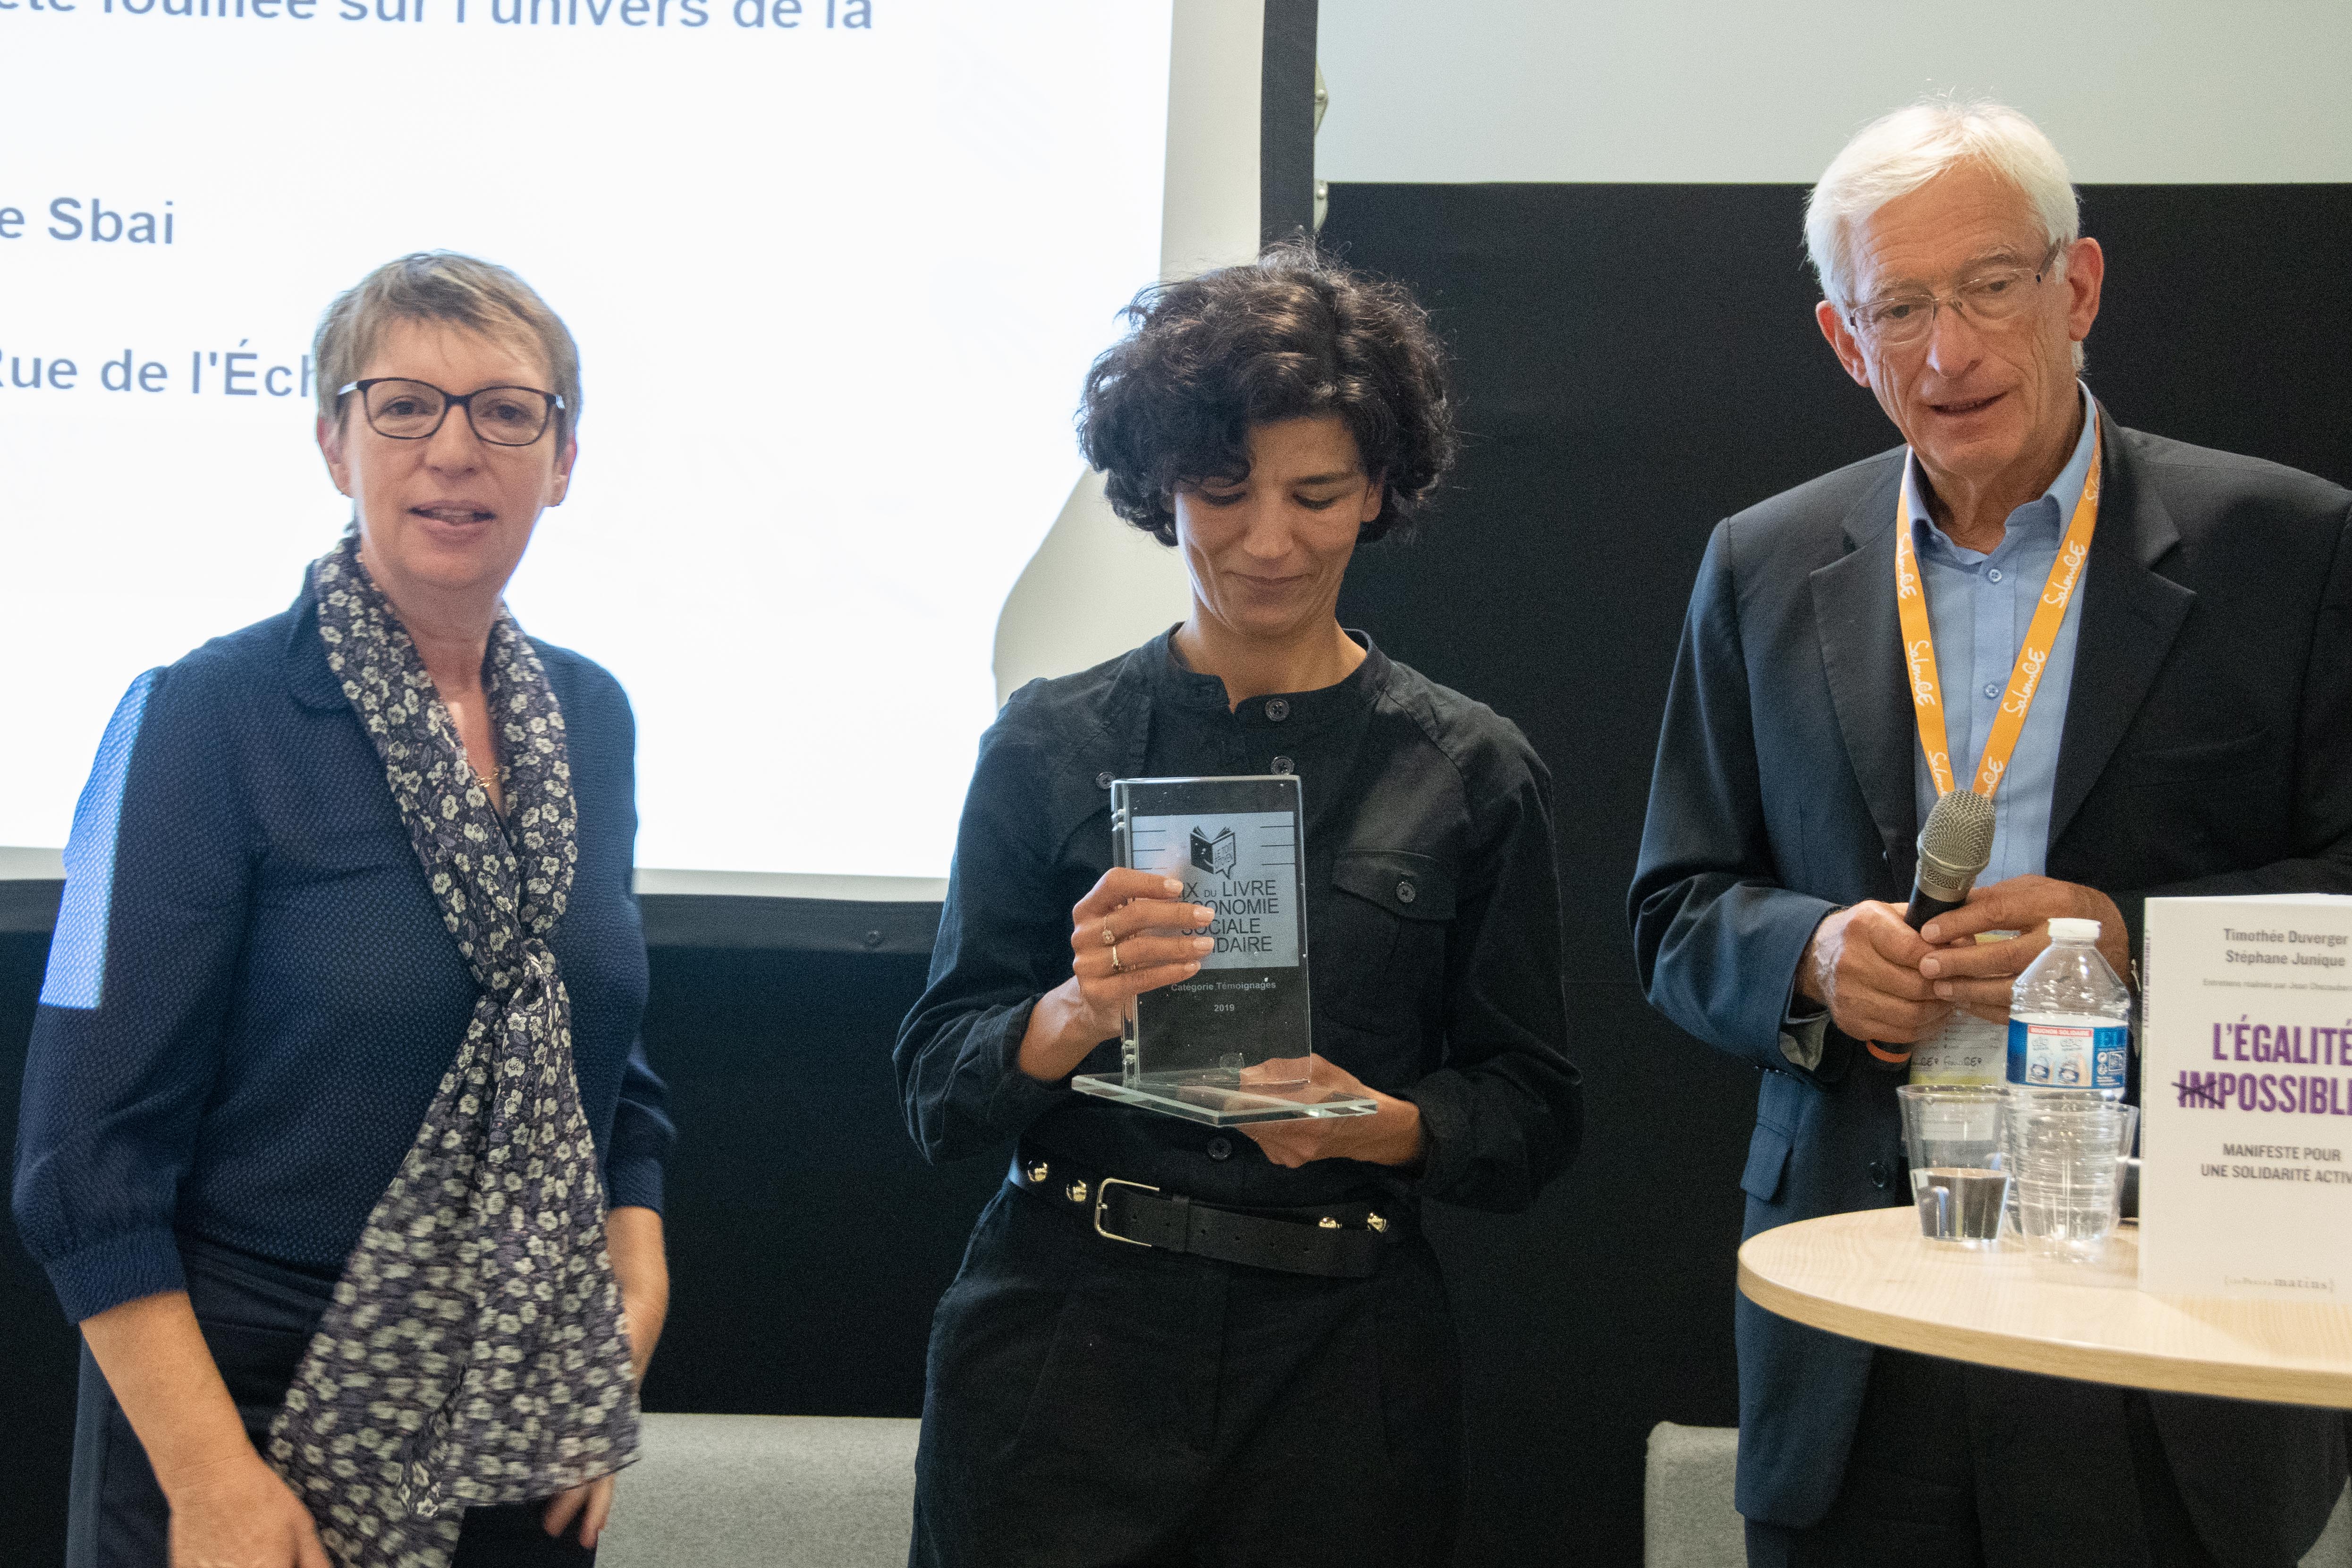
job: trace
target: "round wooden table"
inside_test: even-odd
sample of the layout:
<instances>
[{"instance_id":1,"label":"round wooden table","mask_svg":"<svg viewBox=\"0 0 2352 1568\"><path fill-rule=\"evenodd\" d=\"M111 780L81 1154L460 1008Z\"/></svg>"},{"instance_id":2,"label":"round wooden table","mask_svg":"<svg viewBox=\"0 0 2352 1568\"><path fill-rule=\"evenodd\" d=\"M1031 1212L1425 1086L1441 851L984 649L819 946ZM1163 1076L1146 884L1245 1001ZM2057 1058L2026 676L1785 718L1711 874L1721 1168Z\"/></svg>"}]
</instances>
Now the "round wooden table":
<instances>
[{"instance_id":1,"label":"round wooden table","mask_svg":"<svg viewBox=\"0 0 2352 1568\"><path fill-rule=\"evenodd\" d=\"M1738 1255L1738 1289L1759 1306L1801 1323L1872 1343L1987 1365L2147 1389L2352 1409L2352 1307L2301 1302L2155 1297L2137 1289L2137 1231L2120 1228L2100 1267L2074 1267L2031 1258L2014 1242L1989 1251L1943 1246L1923 1239L1915 1210L1900 1207L1825 1216L1766 1231L1745 1243Z\"/></svg>"}]
</instances>

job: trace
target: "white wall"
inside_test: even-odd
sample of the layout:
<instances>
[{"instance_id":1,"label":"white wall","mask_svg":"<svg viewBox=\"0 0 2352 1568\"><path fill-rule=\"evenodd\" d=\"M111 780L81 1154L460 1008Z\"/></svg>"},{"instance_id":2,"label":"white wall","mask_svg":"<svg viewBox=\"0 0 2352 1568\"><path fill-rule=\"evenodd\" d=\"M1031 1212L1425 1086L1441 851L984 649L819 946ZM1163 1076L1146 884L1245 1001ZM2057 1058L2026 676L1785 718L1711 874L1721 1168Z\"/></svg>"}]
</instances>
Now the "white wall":
<instances>
[{"instance_id":1,"label":"white wall","mask_svg":"<svg viewBox=\"0 0 2352 1568\"><path fill-rule=\"evenodd\" d=\"M1257 249L1263 0L1177 0L1173 21L1160 276L1173 278L1253 258ZM1073 459L1079 475L1058 519L1008 596L996 630L994 669L999 702L1031 679L1072 673L1118 656L1184 617L1191 605L1188 581L1178 555L1116 518L1104 498L1102 478ZM1120 323L1105 321L1104 343L1111 342Z\"/></svg>"},{"instance_id":2,"label":"white wall","mask_svg":"<svg viewBox=\"0 0 2352 1568\"><path fill-rule=\"evenodd\" d=\"M1974 6L1882 0L1321 0L1318 54L1332 101L1318 142L1318 178L1365 182L1811 182L1862 122L1926 92L1954 89L2003 98L2041 121L2083 183L2352 182L2352 5L2344 0L1998 0Z\"/></svg>"},{"instance_id":3,"label":"white wall","mask_svg":"<svg viewBox=\"0 0 2352 1568\"><path fill-rule=\"evenodd\" d=\"M1259 156L1264 0L1175 0L1170 68L1171 87L1164 195L1162 274L1171 278L1252 258L1256 253L1259 224Z\"/></svg>"}]
</instances>

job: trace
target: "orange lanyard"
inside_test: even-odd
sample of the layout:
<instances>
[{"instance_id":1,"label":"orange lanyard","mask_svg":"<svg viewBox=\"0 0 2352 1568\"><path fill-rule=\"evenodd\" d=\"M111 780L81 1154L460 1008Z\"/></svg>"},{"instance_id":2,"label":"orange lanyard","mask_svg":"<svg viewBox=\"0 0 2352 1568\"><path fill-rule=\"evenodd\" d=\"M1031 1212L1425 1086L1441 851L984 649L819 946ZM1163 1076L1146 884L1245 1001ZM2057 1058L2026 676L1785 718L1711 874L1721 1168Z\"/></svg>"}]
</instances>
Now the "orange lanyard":
<instances>
[{"instance_id":1,"label":"orange lanyard","mask_svg":"<svg viewBox=\"0 0 2352 1568\"><path fill-rule=\"evenodd\" d=\"M1974 788L1979 795L1992 796L2006 771L2087 558L2096 518L2102 468L2097 430L2094 427L2092 457L2080 500L2030 625L1979 764ZM1924 584L1915 560L1907 484L1898 493L1895 568L1896 596L1917 731L1939 795L1956 787Z\"/></svg>"}]
</instances>

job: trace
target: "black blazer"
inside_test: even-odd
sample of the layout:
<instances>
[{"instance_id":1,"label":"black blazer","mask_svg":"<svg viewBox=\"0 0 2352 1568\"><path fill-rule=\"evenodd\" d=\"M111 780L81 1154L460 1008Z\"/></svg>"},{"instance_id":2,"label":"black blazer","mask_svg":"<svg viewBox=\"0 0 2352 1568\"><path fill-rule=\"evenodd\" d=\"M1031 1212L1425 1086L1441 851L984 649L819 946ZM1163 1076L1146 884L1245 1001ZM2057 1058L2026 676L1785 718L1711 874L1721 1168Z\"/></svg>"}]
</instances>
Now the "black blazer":
<instances>
[{"instance_id":1,"label":"black blazer","mask_svg":"<svg viewBox=\"0 0 2352 1568\"><path fill-rule=\"evenodd\" d=\"M1822 915L1861 900L1906 900L1916 867L1915 736L1891 584L1901 448L1812 480L1717 525L1689 608L1668 700L1630 908L1641 974L1652 1003L1700 1039L1765 1069L1746 1173L1747 1235L1804 1217L1901 1203L1904 1162L1893 1075L1855 1068L1856 1045L1832 1029L1818 1070L1796 1069L1780 1051L1780 1026L1799 957ZM2102 436L2106 487L2088 570L2053 805L2048 875L2099 888L2116 900L2137 949L2147 896L2352 889L2352 492L2297 471L2109 425ZM2342 1437L2334 1414L2159 1396L2157 1415L2200 1531L2224 1563L2293 1560L2315 1538L2344 1479ZM1775 1317L1738 1302L1742 1417L1737 1504L1747 1516L1801 1529L1822 1516L1842 1479L1869 1367L1870 1349Z\"/></svg>"}]
</instances>

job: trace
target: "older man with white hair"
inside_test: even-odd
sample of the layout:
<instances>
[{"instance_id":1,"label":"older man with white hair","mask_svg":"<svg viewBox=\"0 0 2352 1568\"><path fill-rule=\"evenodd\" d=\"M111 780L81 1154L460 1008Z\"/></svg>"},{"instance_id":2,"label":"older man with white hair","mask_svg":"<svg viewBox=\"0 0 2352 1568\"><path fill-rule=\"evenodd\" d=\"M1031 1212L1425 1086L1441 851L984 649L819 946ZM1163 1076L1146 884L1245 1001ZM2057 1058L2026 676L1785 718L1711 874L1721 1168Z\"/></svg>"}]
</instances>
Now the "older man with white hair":
<instances>
[{"instance_id":1,"label":"older man with white hair","mask_svg":"<svg viewBox=\"0 0 2352 1568\"><path fill-rule=\"evenodd\" d=\"M1857 134L1812 192L1806 235L1823 290L1818 325L1850 376L1874 395L1906 444L1762 502L1716 528L1688 608L1630 903L1639 963L1653 1004L1700 1038L1765 1070L1744 1179L1747 1235L1815 1215L1906 1203L1896 1085L1999 1078L2009 990L2058 916L2097 919L2109 962L2129 976L2148 896L2352 889L2352 493L2304 473L2121 427L2079 378L2105 273L2058 152L2025 116L2000 105L1934 102L1894 112ZM2197 1564L2288 1568L2315 1541L2345 1479L2344 1436L2334 1413L2139 1393L1874 1349L1775 1318L1738 1303L1741 1419L1738 1491L1752 1564ZM1992 858L1968 903L1914 930L1905 921L1921 822L1956 787L1993 799Z\"/></svg>"}]
</instances>

